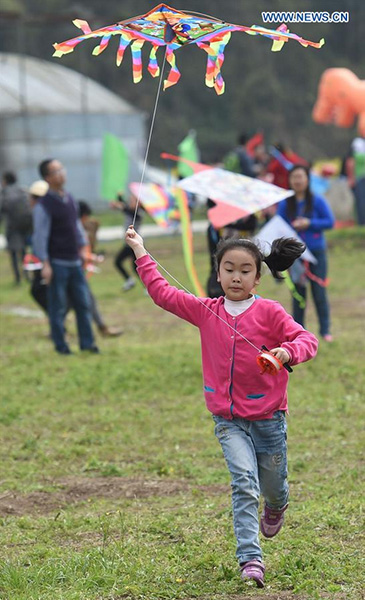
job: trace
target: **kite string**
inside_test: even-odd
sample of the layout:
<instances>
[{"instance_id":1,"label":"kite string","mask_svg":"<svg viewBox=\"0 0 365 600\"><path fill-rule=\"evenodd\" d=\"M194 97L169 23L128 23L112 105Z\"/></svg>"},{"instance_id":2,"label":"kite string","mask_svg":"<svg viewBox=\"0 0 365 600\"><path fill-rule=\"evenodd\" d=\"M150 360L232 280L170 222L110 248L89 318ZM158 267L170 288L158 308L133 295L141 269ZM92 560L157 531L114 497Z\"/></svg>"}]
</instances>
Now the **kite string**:
<instances>
[{"instance_id":1,"label":"kite string","mask_svg":"<svg viewBox=\"0 0 365 600\"><path fill-rule=\"evenodd\" d=\"M160 96L162 80L166 61L167 47L166 44L166 48L160 75L158 88L156 96L154 108L151 123L147 145L146 150L142 172L141 179L139 185L136 205L133 218L132 226L134 227L138 209L140 202L140 196L146 168L149 151L152 135L155 120L159 98Z\"/></svg>"},{"instance_id":2,"label":"kite string","mask_svg":"<svg viewBox=\"0 0 365 600\"><path fill-rule=\"evenodd\" d=\"M150 257L169 277L185 291L189 294L194 296L200 303L205 308L220 320L240 337L244 340L256 350L261 353L261 349L254 344L247 338L236 329L233 327L225 320L221 317L208 306L205 303L202 299L195 295L189 290L179 281L162 265L147 251L146 252Z\"/></svg>"},{"instance_id":3,"label":"kite string","mask_svg":"<svg viewBox=\"0 0 365 600\"><path fill-rule=\"evenodd\" d=\"M166 49L160 75L158 88L156 96L149 134L141 177L139 185L137 200L132 225L134 228L138 208L140 203L140 197L141 189L144 178L145 172L153 130L161 88L163 74L166 61L167 47L166 45ZM239 336L255 349L259 352L262 350L259 348L216 313L202 301L199 297L195 296L201 305L214 315ZM178 285L189 294L195 295L189 290L179 281L149 253L148 254L153 261Z\"/></svg>"}]
</instances>

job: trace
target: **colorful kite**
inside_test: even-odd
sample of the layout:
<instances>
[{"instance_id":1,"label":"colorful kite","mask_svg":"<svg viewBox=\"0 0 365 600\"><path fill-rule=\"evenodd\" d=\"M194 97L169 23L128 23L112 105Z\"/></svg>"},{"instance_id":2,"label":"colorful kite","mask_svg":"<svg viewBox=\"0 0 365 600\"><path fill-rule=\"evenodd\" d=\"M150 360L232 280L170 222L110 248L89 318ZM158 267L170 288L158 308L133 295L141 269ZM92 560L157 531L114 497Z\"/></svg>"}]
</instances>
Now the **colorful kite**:
<instances>
[{"instance_id":1,"label":"colorful kite","mask_svg":"<svg viewBox=\"0 0 365 600\"><path fill-rule=\"evenodd\" d=\"M200 296L204 296L204 291L198 278L193 259L193 236L189 211L187 193L181 189L176 187L172 187L166 188L158 184L151 183L139 185L136 181L129 185L131 191L135 196L140 198L140 201L144 208L155 221L157 225L165 229L176 226L178 220L181 226L182 242L185 266L195 293Z\"/></svg>"},{"instance_id":2,"label":"colorful kite","mask_svg":"<svg viewBox=\"0 0 365 600\"><path fill-rule=\"evenodd\" d=\"M224 93L225 86L221 71L224 58L224 50L230 39L232 31L242 31L251 35L261 35L273 40L272 51L279 51L289 39L294 39L305 47L309 46L320 48L324 43L323 38L317 43L309 41L289 32L288 28L283 23L276 31L257 26L250 27L230 24L200 13L184 13L164 4L160 4L146 14L133 18L93 31L86 21L77 20L73 23L82 30L83 35L54 45L55 51L54 56L59 57L71 52L81 41L91 38L101 38L99 45L92 51L95 56L104 51L113 35L120 35L120 41L117 53L117 66L121 64L126 48L131 45L133 69L133 79L136 84L142 79L142 47L147 40L152 46L149 59L148 70L153 77L161 76L156 55L160 46L165 46L165 60L170 64L170 71L164 83L164 89L176 84L181 76L176 64L174 51L184 45L194 43L207 53L206 86L214 88L217 94ZM272 372L282 365L270 365L270 361L265 356L260 365L263 371ZM260 204L256 198L251 198L250 212L257 212L251 208ZM261 353L263 349L258 348L241 334L239 335ZM153 115L150 131L149 140L151 139L156 110ZM237 209L231 201L231 212ZM145 160L146 165L149 146L148 142ZM159 85L156 101L156 108L160 89ZM283 365L287 370L291 370L289 366ZM144 172L143 168L141 183L142 184Z\"/></svg>"},{"instance_id":3,"label":"colorful kite","mask_svg":"<svg viewBox=\"0 0 365 600\"><path fill-rule=\"evenodd\" d=\"M112 36L119 35L120 40L116 61L118 67L122 62L125 50L130 44L133 66L133 79L136 84L142 79L142 47L146 41L152 44L149 60L148 71L154 78L160 75L156 54L160 46L166 46L166 59L170 66L170 72L164 83L164 89L176 84L180 77L180 73L176 65L174 51L185 45L194 43L207 53L206 85L214 88L217 94L223 94L225 85L221 73L221 69L224 59L224 51L233 31L242 31L250 35L262 35L273 40L272 51L279 51L289 39L297 40L304 47L311 46L319 49L325 42L322 38L318 43L306 40L289 31L285 24L280 25L276 30L254 25L250 27L226 23L213 17L192 12L188 14L161 3L146 14L122 21L115 24L92 31L87 21L77 19L73 22L84 34L63 42L54 44L55 51L53 56L61 57L65 54L72 52L77 45L84 40L95 38L101 38L99 45L94 48L93 55L98 55L105 50Z\"/></svg>"},{"instance_id":4,"label":"colorful kite","mask_svg":"<svg viewBox=\"0 0 365 600\"><path fill-rule=\"evenodd\" d=\"M174 196L173 190L169 190L158 184L150 183L142 185L136 182L131 182L129 187L134 196L139 198L141 203L146 211L160 227L167 229L167 228L172 227L180 220L180 215L176 208L176 200Z\"/></svg>"}]
</instances>

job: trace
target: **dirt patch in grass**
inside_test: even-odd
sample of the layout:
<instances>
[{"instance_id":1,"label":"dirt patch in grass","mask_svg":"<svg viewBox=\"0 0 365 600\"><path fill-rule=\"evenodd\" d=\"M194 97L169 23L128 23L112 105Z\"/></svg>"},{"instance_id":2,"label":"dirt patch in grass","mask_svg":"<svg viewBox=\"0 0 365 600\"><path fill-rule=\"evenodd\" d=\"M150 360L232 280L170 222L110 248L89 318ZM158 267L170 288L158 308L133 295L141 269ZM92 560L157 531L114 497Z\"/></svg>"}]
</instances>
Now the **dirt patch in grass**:
<instances>
[{"instance_id":1,"label":"dirt patch in grass","mask_svg":"<svg viewBox=\"0 0 365 600\"><path fill-rule=\"evenodd\" d=\"M296 594L290 591L282 591L274 593L266 591L265 589L259 590L254 586L247 584L247 590L241 595L220 595L206 596L184 599L185 600L266 600L313 600L313 595L309 595L301 593L300 594ZM324 600L350 600L348 596L342 593L326 593L324 592L315 597ZM109 600L122 600L123 596L117 596Z\"/></svg>"},{"instance_id":2,"label":"dirt patch in grass","mask_svg":"<svg viewBox=\"0 0 365 600\"><path fill-rule=\"evenodd\" d=\"M37 491L26 494L22 494L15 492L5 492L0 495L0 516L20 516L28 514L40 515L63 509L70 504L76 504L100 498L111 499L125 498L132 499L145 498L153 496L170 496L189 491L194 488L210 496L223 493L229 493L229 487L224 485L204 486L193 486L182 480L151 480L120 478L116 477L84 478L73 477L53 482L55 491Z\"/></svg>"},{"instance_id":3,"label":"dirt patch in grass","mask_svg":"<svg viewBox=\"0 0 365 600\"><path fill-rule=\"evenodd\" d=\"M265 589L259 591L256 587L249 585L243 594L235 595L215 595L190 598L184 598L184 600L265 600L313 600L314 595L301 594L303 593L298 594L288 591L282 591L274 593L265 591ZM333 593L330 594L324 593L314 597L324 600L350 600L350 599L348 595ZM128 595L122 595L120 596L116 596L108 597L108 600L126 600L131 597Z\"/></svg>"}]
</instances>

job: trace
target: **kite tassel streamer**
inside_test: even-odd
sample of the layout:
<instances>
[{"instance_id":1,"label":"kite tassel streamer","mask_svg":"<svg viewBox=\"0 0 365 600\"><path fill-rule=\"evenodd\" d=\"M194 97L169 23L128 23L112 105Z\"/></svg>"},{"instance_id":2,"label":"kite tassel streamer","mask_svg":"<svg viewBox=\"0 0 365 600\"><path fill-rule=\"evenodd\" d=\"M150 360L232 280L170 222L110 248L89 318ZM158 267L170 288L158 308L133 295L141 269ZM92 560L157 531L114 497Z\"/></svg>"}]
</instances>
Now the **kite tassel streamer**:
<instances>
[{"instance_id":1,"label":"kite tassel streamer","mask_svg":"<svg viewBox=\"0 0 365 600\"><path fill-rule=\"evenodd\" d=\"M129 44L130 44L132 40L133 39L128 36L122 35L120 38L120 40L116 58L116 64L119 68L123 60L125 51Z\"/></svg>"},{"instance_id":2,"label":"kite tassel streamer","mask_svg":"<svg viewBox=\"0 0 365 600\"><path fill-rule=\"evenodd\" d=\"M168 63L169 63L171 67L170 72L167 78L164 82L164 90L176 84L179 80L181 76L180 72L176 65L176 60L175 55L173 50L166 45L166 59Z\"/></svg>"},{"instance_id":3,"label":"kite tassel streamer","mask_svg":"<svg viewBox=\"0 0 365 600\"><path fill-rule=\"evenodd\" d=\"M256 25L252 25L252 27L243 31L249 35L262 35L269 38L273 40L271 51L276 52L281 50L285 43L289 41L289 37L285 35L290 33L286 25L282 24L277 28L278 36L273 35L273 30L266 30L266 28L260 27ZM293 37L293 34L290 35Z\"/></svg>"},{"instance_id":4,"label":"kite tassel streamer","mask_svg":"<svg viewBox=\"0 0 365 600\"><path fill-rule=\"evenodd\" d=\"M87 21L78 19L75 19L73 22L74 25L78 28L82 30L84 34L88 34L92 32L92 31Z\"/></svg>"},{"instance_id":5,"label":"kite tassel streamer","mask_svg":"<svg viewBox=\"0 0 365 600\"><path fill-rule=\"evenodd\" d=\"M282 48L289 38L285 39L276 38L273 38L273 43L271 49L272 52L276 52L281 51ZM277 31L281 34L289 33L289 29L288 28L285 24L281 24L277 29Z\"/></svg>"},{"instance_id":6,"label":"kite tassel streamer","mask_svg":"<svg viewBox=\"0 0 365 600\"><path fill-rule=\"evenodd\" d=\"M111 34L107 34L106 36L105 34L101 40L100 44L93 49L92 55L97 56L101 54L107 47L109 43L111 36Z\"/></svg>"},{"instance_id":7,"label":"kite tassel streamer","mask_svg":"<svg viewBox=\"0 0 365 600\"><path fill-rule=\"evenodd\" d=\"M199 280L195 267L193 257L193 238L190 215L189 214L188 201L186 192L180 188L175 188L174 193L180 214L182 233L183 252L185 264L188 274L196 295L201 296L205 296L204 290Z\"/></svg>"},{"instance_id":8,"label":"kite tassel streamer","mask_svg":"<svg viewBox=\"0 0 365 600\"><path fill-rule=\"evenodd\" d=\"M77 19L72 22L75 26L83 31L84 35L79 37L68 40L64 42L52 44L56 51L53 53L53 57L61 57L65 54L71 53L78 44L84 40L90 37L95 37L88 23L83 20Z\"/></svg>"},{"instance_id":9,"label":"kite tassel streamer","mask_svg":"<svg viewBox=\"0 0 365 600\"><path fill-rule=\"evenodd\" d=\"M144 40L139 40L134 41L131 45L132 60L133 70L133 82L138 83L142 80L142 55L141 50L144 44Z\"/></svg>"},{"instance_id":10,"label":"kite tassel streamer","mask_svg":"<svg viewBox=\"0 0 365 600\"><path fill-rule=\"evenodd\" d=\"M55 51L52 56L55 57L60 58L64 55L73 52L74 48L82 39L76 39L69 43L65 42L57 44L57 43L53 44Z\"/></svg>"},{"instance_id":11,"label":"kite tassel streamer","mask_svg":"<svg viewBox=\"0 0 365 600\"><path fill-rule=\"evenodd\" d=\"M217 94L219 95L223 94L225 90L225 86L221 71L221 67L224 61L224 50L230 39L231 33L229 32L220 39L212 42L210 44L204 43L197 43L197 45L207 53L207 62L205 82L207 87L214 88Z\"/></svg>"},{"instance_id":12,"label":"kite tassel streamer","mask_svg":"<svg viewBox=\"0 0 365 600\"><path fill-rule=\"evenodd\" d=\"M215 63L216 57L212 48L210 44L201 42L202 43L197 43L197 46L202 49L207 53L207 64L205 78L205 82L206 86L211 88L214 87L214 76L213 76L215 68Z\"/></svg>"},{"instance_id":13,"label":"kite tassel streamer","mask_svg":"<svg viewBox=\"0 0 365 600\"><path fill-rule=\"evenodd\" d=\"M284 45L288 40L273 40L273 43L271 49L272 52L276 52L281 51L281 50Z\"/></svg>"},{"instance_id":14,"label":"kite tassel streamer","mask_svg":"<svg viewBox=\"0 0 365 600\"><path fill-rule=\"evenodd\" d=\"M304 309L306 305L306 301L304 297L298 292L294 283L288 272L282 272L285 279L285 282L289 289L294 299L296 299L298 303L300 308ZM303 261L305 268L304 274L306 278L315 282L322 287L327 287L329 284L329 278L322 279L314 275L310 270L308 261Z\"/></svg>"},{"instance_id":15,"label":"kite tassel streamer","mask_svg":"<svg viewBox=\"0 0 365 600\"><path fill-rule=\"evenodd\" d=\"M151 75L154 78L159 76L160 74L160 69L157 60L156 54L159 47L158 45L153 45L150 54L149 58L148 71Z\"/></svg>"},{"instance_id":16,"label":"kite tassel streamer","mask_svg":"<svg viewBox=\"0 0 365 600\"><path fill-rule=\"evenodd\" d=\"M306 278L313 281L322 287L328 287L328 286L330 282L329 278L327 278L323 279L313 274L310 270L309 262L308 261L304 261L305 271L304 273Z\"/></svg>"},{"instance_id":17,"label":"kite tassel streamer","mask_svg":"<svg viewBox=\"0 0 365 600\"><path fill-rule=\"evenodd\" d=\"M225 48L229 41L231 37L231 33L226 33L223 37L221 41L219 42L218 47L217 56L214 74L215 83L214 84L214 88L217 94L220 95L224 93L225 89L225 84L221 72L221 68L223 64L225 56L224 55Z\"/></svg>"}]
</instances>

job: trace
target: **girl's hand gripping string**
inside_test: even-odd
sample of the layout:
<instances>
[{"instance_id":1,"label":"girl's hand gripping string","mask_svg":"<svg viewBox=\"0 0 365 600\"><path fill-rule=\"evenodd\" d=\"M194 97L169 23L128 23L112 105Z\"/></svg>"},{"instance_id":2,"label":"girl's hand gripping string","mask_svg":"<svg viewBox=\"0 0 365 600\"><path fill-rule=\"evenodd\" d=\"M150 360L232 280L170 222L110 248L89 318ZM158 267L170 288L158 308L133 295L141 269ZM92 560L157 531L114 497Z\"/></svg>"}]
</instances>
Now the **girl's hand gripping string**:
<instances>
[{"instance_id":1,"label":"girl's hand gripping string","mask_svg":"<svg viewBox=\"0 0 365 600\"><path fill-rule=\"evenodd\" d=\"M134 252L136 259L140 258L148 254L144 246L143 238L135 231L132 225L127 228L125 236L126 243L131 247Z\"/></svg>"}]
</instances>

